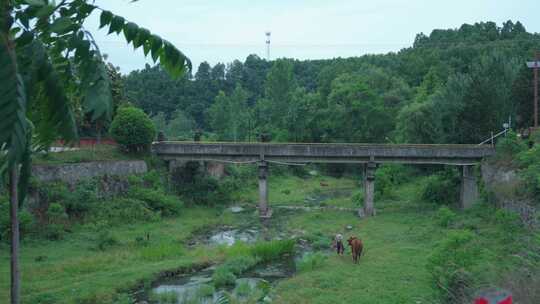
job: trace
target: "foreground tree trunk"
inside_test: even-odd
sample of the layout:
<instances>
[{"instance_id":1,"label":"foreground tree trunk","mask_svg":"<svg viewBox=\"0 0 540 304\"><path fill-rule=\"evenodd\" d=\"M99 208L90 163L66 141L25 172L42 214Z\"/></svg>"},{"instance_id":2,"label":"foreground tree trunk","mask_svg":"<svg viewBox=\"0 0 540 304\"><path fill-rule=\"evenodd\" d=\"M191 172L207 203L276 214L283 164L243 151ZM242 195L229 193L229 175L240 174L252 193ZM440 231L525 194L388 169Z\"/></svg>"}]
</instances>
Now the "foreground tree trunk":
<instances>
[{"instance_id":1,"label":"foreground tree trunk","mask_svg":"<svg viewBox=\"0 0 540 304\"><path fill-rule=\"evenodd\" d=\"M17 188L18 180L17 167L15 164L10 172L10 198L11 232L11 304L20 304L20 285L19 262L19 233L18 210L18 195Z\"/></svg>"}]
</instances>

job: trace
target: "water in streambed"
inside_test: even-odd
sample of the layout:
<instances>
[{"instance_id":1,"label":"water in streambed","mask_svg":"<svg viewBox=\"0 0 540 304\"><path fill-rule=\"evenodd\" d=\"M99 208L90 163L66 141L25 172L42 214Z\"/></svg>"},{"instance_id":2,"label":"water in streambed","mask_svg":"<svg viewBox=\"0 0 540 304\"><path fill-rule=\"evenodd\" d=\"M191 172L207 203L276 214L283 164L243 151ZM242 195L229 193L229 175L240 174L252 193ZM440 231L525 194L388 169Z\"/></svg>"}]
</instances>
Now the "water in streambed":
<instances>
[{"instance_id":1,"label":"water in streambed","mask_svg":"<svg viewBox=\"0 0 540 304\"><path fill-rule=\"evenodd\" d=\"M214 303L224 292L228 292L241 301L243 298L247 298L248 294L258 294L264 297L270 287L282 279L292 276L295 270L295 263L293 257L285 257L281 260L256 266L255 268L241 275L237 278L234 286L230 286L226 288L213 288L212 275L214 271L214 267L208 268L194 274L169 278L164 278L155 282L149 294L145 295L143 298L159 304L171 303L180 304L194 303L209 304Z\"/></svg>"},{"instance_id":2,"label":"water in streambed","mask_svg":"<svg viewBox=\"0 0 540 304\"><path fill-rule=\"evenodd\" d=\"M163 278L153 282L151 289L143 294L139 299L161 304L176 303L174 304L214 303L225 292L231 294L241 302L249 295L264 298L270 289L281 280L292 276L296 270L296 263L305 253L310 251L309 245L302 241L297 246L297 251L303 254L295 256L291 255L285 256L281 259L270 263L260 264L237 277L234 286L215 288L212 278L216 267L210 267L194 273ZM257 228L235 229L224 226L223 230L216 230L206 235L207 239L205 243L209 244L230 246L236 242L256 242L262 235Z\"/></svg>"},{"instance_id":3,"label":"water in streambed","mask_svg":"<svg viewBox=\"0 0 540 304\"><path fill-rule=\"evenodd\" d=\"M212 276L216 267L210 267L194 273L162 278L152 283L152 287L149 291L145 291L139 299L161 304L193 304L197 303L208 304L214 303L225 292L232 294L238 300L246 299L246 294L256 294L264 296L268 293L269 289L281 280L291 277L296 272L296 264L306 254L312 251L310 245L304 240L300 240L297 250L300 254L293 256L287 256L280 260L258 265L252 269L238 276L233 286L218 288L214 288ZM237 242L252 243L266 239L282 239L295 238L301 235L294 232L284 232L283 227L286 221L288 212L284 211L272 218L269 225L259 225L253 222L245 223L243 227L223 227L205 232L190 241L192 246L199 244L226 246L231 246ZM329 190L313 193L306 198L306 202L314 205L318 205L327 200L349 196L355 189L339 189L333 190Z\"/></svg>"}]
</instances>

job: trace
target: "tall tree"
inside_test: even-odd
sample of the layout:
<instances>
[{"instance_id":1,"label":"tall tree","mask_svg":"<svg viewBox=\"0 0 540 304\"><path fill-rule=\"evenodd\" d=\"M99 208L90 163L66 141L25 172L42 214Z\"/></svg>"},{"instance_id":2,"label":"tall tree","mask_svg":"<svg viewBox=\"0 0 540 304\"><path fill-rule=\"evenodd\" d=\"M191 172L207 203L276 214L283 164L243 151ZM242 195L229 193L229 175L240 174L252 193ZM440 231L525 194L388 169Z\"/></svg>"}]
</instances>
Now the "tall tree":
<instances>
[{"instance_id":1,"label":"tall tree","mask_svg":"<svg viewBox=\"0 0 540 304\"><path fill-rule=\"evenodd\" d=\"M245 90L239 85L238 85L229 97L222 91L216 96L214 104L210 108L208 112L209 119L212 129L218 136L217 140L232 141L240 141L248 139L251 128L251 114L247 107L248 96Z\"/></svg>"},{"instance_id":2,"label":"tall tree","mask_svg":"<svg viewBox=\"0 0 540 304\"><path fill-rule=\"evenodd\" d=\"M208 82L212 79L211 76L211 68L208 62L204 61L199 66L197 71L195 75L195 79L198 81L204 82Z\"/></svg>"},{"instance_id":3,"label":"tall tree","mask_svg":"<svg viewBox=\"0 0 540 304\"><path fill-rule=\"evenodd\" d=\"M270 113L268 114L273 124L279 128L283 128L285 123L285 119L290 102L291 104L292 94L296 86L293 73L293 65L287 60L281 59L276 61L275 61L267 76L265 84L265 98L269 103L269 109Z\"/></svg>"}]
</instances>

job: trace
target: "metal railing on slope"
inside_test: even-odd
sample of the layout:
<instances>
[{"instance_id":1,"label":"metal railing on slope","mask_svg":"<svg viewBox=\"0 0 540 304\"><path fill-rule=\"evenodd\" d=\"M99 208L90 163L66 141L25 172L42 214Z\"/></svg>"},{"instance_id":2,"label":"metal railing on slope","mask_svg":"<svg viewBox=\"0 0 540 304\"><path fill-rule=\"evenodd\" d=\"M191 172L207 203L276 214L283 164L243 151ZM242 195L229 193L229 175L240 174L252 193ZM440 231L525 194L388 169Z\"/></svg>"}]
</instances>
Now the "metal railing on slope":
<instances>
[{"instance_id":1,"label":"metal railing on slope","mask_svg":"<svg viewBox=\"0 0 540 304\"><path fill-rule=\"evenodd\" d=\"M491 146L494 146L494 140L498 137L504 134L506 137L506 135L509 130L509 128L505 128L504 130L494 135L492 131L491 133L491 137L478 144L478 146L485 144L489 142L491 143Z\"/></svg>"}]
</instances>

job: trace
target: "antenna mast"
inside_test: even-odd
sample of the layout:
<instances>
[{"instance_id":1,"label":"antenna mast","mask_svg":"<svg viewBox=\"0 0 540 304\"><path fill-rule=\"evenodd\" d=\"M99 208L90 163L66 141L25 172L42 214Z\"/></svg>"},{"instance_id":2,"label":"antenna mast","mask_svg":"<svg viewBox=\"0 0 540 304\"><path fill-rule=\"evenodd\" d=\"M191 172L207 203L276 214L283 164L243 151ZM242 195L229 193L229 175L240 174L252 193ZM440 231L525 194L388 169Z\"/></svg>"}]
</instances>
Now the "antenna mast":
<instances>
[{"instance_id":1,"label":"antenna mast","mask_svg":"<svg viewBox=\"0 0 540 304\"><path fill-rule=\"evenodd\" d=\"M272 32L268 31L266 33L265 31L266 39L266 50L267 60L270 61L270 43L271 33Z\"/></svg>"}]
</instances>

